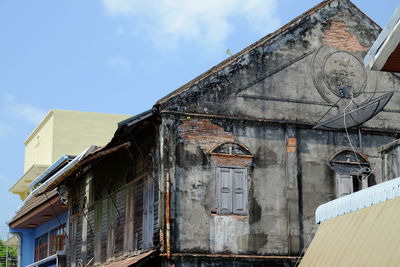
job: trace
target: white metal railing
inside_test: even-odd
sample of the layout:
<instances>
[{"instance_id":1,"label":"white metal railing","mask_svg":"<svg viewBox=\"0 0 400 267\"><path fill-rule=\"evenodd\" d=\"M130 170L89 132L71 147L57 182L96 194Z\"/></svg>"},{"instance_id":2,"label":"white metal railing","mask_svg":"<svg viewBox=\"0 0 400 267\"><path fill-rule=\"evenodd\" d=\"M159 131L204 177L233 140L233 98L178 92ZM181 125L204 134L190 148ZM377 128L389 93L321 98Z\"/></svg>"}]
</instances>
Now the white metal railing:
<instances>
[{"instance_id":1,"label":"white metal railing","mask_svg":"<svg viewBox=\"0 0 400 267\"><path fill-rule=\"evenodd\" d=\"M318 207L315 214L316 224L333 218L342 215L376 204L399 197L400 197L400 177L399 177L373 186L348 195L323 204Z\"/></svg>"},{"instance_id":2,"label":"white metal railing","mask_svg":"<svg viewBox=\"0 0 400 267\"><path fill-rule=\"evenodd\" d=\"M58 260L59 256L64 256L66 255L65 251L57 251L56 254L54 254L44 259L40 260L36 262L26 266L27 267L37 267L41 265L42 264L47 263L51 261L56 260L56 266L58 266Z\"/></svg>"}]
</instances>

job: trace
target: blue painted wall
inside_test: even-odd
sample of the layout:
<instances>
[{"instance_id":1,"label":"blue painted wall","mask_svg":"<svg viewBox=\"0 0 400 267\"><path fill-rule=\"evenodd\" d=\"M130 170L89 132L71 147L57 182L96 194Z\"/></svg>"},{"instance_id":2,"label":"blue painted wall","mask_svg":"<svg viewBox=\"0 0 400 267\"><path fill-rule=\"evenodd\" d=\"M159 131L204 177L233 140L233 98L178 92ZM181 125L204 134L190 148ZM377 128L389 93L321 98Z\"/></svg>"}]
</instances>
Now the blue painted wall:
<instances>
[{"instance_id":1,"label":"blue painted wall","mask_svg":"<svg viewBox=\"0 0 400 267\"><path fill-rule=\"evenodd\" d=\"M24 267L30 264L34 263L34 248L35 238L36 238L50 231L59 225L67 222L68 214L66 211L65 213L58 215L58 218L53 218L41 225L36 228L32 229L10 228L10 232L19 234L21 243L20 252L20 257L21 267Z\"/></svg>"}]
</instances>

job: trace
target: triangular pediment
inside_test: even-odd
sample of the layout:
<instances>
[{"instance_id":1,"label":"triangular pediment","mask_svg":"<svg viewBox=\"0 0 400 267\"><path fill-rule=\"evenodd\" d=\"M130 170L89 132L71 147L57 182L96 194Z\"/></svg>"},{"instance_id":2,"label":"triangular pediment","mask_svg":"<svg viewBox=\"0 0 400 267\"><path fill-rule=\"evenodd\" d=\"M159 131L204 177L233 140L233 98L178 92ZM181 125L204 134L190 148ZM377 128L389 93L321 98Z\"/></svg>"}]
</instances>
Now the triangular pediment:
<instances>
[{"instance_id":1,"label":"triangular pediment","mask_svg":"<svg viewBox=\"0 0 400 267\"><path fill-rule=\"evenodd\" d=\"M354 105L365 103L385 92L399 88L400 79L391 74L368 71L363 64L363 58L379 33L380 28L348 0L329 0L321 3L270 35L253 44L159 101L157 105L161 110L188 113L228 115L230 116L313 124L328 110L332 116L341 112L347 105L347 101L341 101L341 88L345 87L349 89L354 97ZM393 123L395 119L394 113L399 112L400 98L395 94L387 108L393 113L385 122ZM372 127L384 127L381 122L377 126L371 121Z\"/></svg>"}]
</instances>

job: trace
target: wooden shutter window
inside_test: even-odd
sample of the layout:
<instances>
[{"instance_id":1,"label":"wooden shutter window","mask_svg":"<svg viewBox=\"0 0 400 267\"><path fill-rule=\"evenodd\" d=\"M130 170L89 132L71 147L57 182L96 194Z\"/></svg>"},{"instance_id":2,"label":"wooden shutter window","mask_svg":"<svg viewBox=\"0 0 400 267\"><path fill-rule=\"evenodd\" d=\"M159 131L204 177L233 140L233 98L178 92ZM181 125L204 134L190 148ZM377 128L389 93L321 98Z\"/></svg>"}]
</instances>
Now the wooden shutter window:
<instances>
[{"instance_id":1,"label":"wooden shutter window","mask_svg":"<svg viewBox=\"0 0 400 267\"><path fill-rule=\"evenodd\" d=\"M218 213L221 214L228 214L232 213L232 184L231 169L227 168L218 168L217 172L218 188L218 195L219 193L218 201L219 199L218 208Z\"/></svg>"},{"instance_id":2,"label":"wooden shutter window","mask_svg":"<svg viewBox=\"0 0 400 267\"><path fill-rule=\"evenodd\" d=\"M236 214L246 214L247 212L247 187L246 174L246 170L244 169L234 169L232 170L233 174L234 190L233 195L233 213Z\"/></svg>"},{"instance_id":3,"label":"wooden shutter window","mask_svg":"<svg viewBox=\"0 0 400 267\"><path fill-rule=\"evenodd\" d=\"M153 246L153 240L154 218L154 181L152 177L151 177L144 180L143 195L143 246L145 249L150 248Z\"/></svg>"},{"instance_id":4,"label":"wooden shutter window","mask_svg":"<svg viewBox=\"0 0 400 267\"><path fill-rule=\"evenodd\" d=\"M352 176L351 176L347 174L338 174L336 175L337 185L337 197L340 197L353 193L353 183Z\"/></svg>"},{"instance_id":5,"label":"wooden shutter window","mask_svg":"<svg viewBox=\"0 0 400 267\"><path fill-rule=\"evenodd\" d=\"M218 167L217 170L217 210L218 214L234 214L243 215L247 214L247 174L245 168L238 168Z\"/></svg>"},{"instance_id":6,"label":"wooden shutter window","mask_svg":"<svg viewBox=\"0 0 400 267\"><path fill-rule=\"evenodd\" d=\"M128 186L127 191L126 197L125 216L125 227L124 234L125 232L124 243L124 251L133 252L134 250L134 193L133 184L132 184Z\"/></svg>"}]
</instances>

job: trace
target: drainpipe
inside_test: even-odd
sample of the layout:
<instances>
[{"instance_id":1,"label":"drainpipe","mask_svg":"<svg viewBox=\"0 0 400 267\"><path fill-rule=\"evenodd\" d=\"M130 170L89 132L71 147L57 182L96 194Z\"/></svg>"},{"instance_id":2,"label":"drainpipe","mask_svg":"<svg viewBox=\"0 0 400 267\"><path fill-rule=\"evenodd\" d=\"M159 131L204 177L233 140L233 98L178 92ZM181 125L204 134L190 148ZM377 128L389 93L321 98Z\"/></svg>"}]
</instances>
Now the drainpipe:
<instances>
[{"instance_id":1,"label":"drainpipe","mask_svg":"<svg viewBox=\"0 0 400 267\"><path fill-rule=\"evenodd\" d=\"M171 254L170 235L170 178L169 171L166 175L166 250L167 258L170 259L171 259Z\"/></svg>"}]
</instances>

